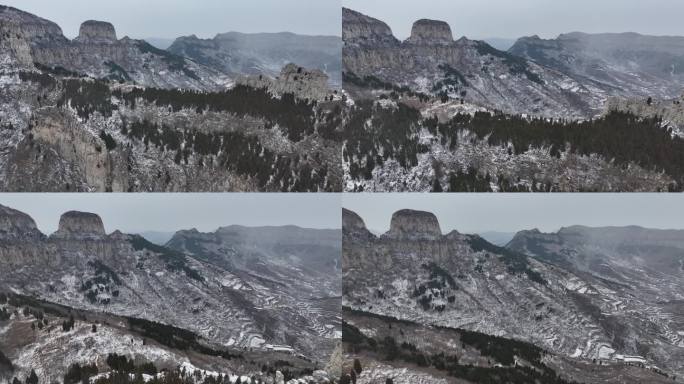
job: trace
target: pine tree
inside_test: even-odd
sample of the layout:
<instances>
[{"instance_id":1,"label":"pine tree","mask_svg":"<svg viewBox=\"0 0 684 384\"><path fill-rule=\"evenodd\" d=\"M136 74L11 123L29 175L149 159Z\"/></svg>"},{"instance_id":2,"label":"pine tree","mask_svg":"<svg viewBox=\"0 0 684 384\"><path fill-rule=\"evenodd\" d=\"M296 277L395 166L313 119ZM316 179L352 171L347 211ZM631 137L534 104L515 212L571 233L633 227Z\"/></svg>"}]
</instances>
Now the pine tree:
<instances>
[{"instance_id":1,"label":"pine tree","mask_svg":"<svg viewBox=\"0 0 684 384\"><path fill-rule=\"evenodd\" d=\"M36 373L35 370L32 369L30 374L28 378L26 380L26 384L38 384L38 378Z\"/></svg>"},{"instance_id":2,"label":"pine tree","mask_svg":"<svg viewBox=\"0 0 684 384\"><path fill-rule=\"evenodd\" d=\"M362 367L359 359L354 359L353 365L355 370L357 374L360 374L362 371Z\"/></svg>"},{"instance_id":3,"label":"pine tree","mask_svg":"<svg viewBox=\"0 0 684 384\"><path fill-rule=\"evenodd\" d=\"M437 178L435 178L433 182L433 184L431 192L443 192L443 190L441 184Z\"/></svg>"}]
</instances>

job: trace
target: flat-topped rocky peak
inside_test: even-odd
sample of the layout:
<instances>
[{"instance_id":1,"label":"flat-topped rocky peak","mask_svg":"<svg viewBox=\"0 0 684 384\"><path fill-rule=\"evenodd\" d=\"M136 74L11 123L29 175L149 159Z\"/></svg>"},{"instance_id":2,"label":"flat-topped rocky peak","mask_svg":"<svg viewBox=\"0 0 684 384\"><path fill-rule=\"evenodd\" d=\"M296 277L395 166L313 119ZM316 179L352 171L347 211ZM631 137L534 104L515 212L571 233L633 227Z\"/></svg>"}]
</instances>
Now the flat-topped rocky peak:
<instances>
[{"instance_id":1,"label":"flat-topped rocky peak","mask_svg":"<svg viewBox=\"0 0 684 384\"><path fill-rule=\"evenodd\" d=\"M35 222L29 215L14 209L1 205L0 206L0 239L22 238L29 237L34 237L40 234Z\"/></svg>"},{"instance_id":2,"label":"flat-topped rocky peak","mask_svg":"<svg viewBox=\"0 0 684 384\"><path fill-rule=\"evenodd\" d=\"M106 235L103 223L101 219L97 214L75 211L70 211L63 214L60 219L58 231L54 235L58 237L87 236L93 236L98 237Z\"/></svg>"},{"instance_id":3,"label":"flat-topped rocky peak","mask_svg":"<svg viewBox=\"0 0 684 384\"><path fill-rule=\"evenodd\" d=\"M377 19L365 15L361 13L347 8L343 8L343 29L342 34L344 42L352 42L358 40L365 40L379 42L396 42L391 29L387 24Z\"/></svg>"},{"instance_id":4,"label":"flat-topped rocky peak","mask_svg":"<svg viewBox=\"0 0 684 384\"><path fill-rule=\"evenodd\" d=\"M117 38L115 28L111 23L102 21L88 20L81 24L79 35L75 40L75 41L83 43L112 43L117 42Z\"/></svg>"},{"instance_id":5,"label":"flat-topped rocky peak","mask_svg":"<svg viewBox=\"0 0 684 384\"><path fill-rule=\"evenodd\" d=\"M426 19L422 19L415 22L412 27L411 35L407 41L413 44L449 44L453 42L453 36L449 24L443 21Z\"/></svg>"},{"instance_id":6,"label":"flat-topped rocky peak","mask_svg":"<svg viewBox=\"0 0 684 384\"><path fill-rule=\"evenodd\" d=\"M384 236L389 238L403 240L435 240L441 237L442 234L437 217L433 213L429 212L404 209L394 213L391 220L390 230Z\"/></svg>"}]
</instances>

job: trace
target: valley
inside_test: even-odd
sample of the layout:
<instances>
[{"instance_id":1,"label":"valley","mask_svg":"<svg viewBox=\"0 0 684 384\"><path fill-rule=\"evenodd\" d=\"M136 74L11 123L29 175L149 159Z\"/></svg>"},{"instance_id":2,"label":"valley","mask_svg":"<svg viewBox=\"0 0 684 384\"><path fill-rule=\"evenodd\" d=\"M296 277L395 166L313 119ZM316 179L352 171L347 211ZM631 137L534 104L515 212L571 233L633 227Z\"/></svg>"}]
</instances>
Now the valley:
<instances>
[{"instance_id":1,"label":"valley","mask_svg":"<svg viewBox=\"0 0 684 384\"><path fill-rule=\"evenodd\" d=\"M42 382L60 379L71 364L97 364L99 373L105 372L103 362L110 353L131 356L139 363L150 363L159 369L191 369L234 375L275 377L276 371L288 380L317 373L316 383L330 378L324 370L341 335L339 261L340 235L338 230L314 230L294 226L253 228L236 226L221 228L214 233L200 233L195 230L177 232L165 246L153 244L139 235L129 235L117 231L107 234L99 215L75 211L62 214L58 230L49 236L40 233L32 217L3 205L0 209L0 289L4 296L0 324L3 354L12 362L14 375L25 377L34 369ZM73 345L73 352L56 353L57 342ZM71 323L74 318L78 327L60 330L59 323ZM36 333L30 338L23 337L30 325ZM35 321L44 322L35 330ZM149 338L157 343L146 344Z\"/></svg>"},{"instance_id":2,"label":"valley","mask_svg":"<svg viewBox=\"0 0 684 384\"><path fill-rule=\"evenodd\" d=\"M571 227L547 234L536 231L521 231L505 246L496 246L477 236L452 231L444 235L435 216L429 212L401 210L394 213L389 232L376 237L366 229L363 221L355 212L343 210L343 300L345 321L375 317L426 329L427 334L443 329L475 332L499 339L488 344L503 347L509 342L522 342L539 349L538 362L568 382L604 382L600 379L622 374L621 383L637 383L642 381L665 382L682 377L681 303L681 231L652 230L636 227L603 228ZM444 336L415 336L407 340L409 344L420 343L422 353L454 352L453 345L440 346ZM387 324L367 325L367 320L354 324L365 337L375 337ZM370 354L374 347L361 355L380 364L398 365L392 359ZM469 382L489 382L473 378L462 371L457 376ZM443 370L438 377L454 376L454 369ZM356 351L352 344L345 350L353 355ZM505 366L520 366L509 359ZM404 353L416 357L409 347ZM376 339L378 348L382 345L381 336ZM431 370L420 368L421 372L430 374ZM413 367L402 363L397 367Z\"/></svg>"}]
</instances>

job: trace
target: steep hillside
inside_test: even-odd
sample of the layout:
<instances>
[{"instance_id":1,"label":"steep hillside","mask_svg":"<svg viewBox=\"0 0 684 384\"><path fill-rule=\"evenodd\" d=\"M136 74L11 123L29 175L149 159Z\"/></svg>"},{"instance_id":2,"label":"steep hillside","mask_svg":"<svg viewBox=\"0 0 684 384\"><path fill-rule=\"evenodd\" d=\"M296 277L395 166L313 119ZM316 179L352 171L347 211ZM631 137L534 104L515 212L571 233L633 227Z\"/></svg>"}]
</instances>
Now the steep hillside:
<instances>
[{"instance_id":1,"label":"steep hillside","mask_svg":"<svg viewBox=\"0 0 684 384\"><path fill-rule=\"evenodd\" d=\"M193 35L176 39L167 50L172 53L189 58L214 69L235 77L239 75L265 75L273 77L278 76L280 69L289 63L294 63L299 66L324 71L330 79L330 85L337 88L341 87L341 38L334 36L311 36L288 33L267 33L247 34L236 32L231 32L216 35L213 39L201 39Z\"/></svg>"},{"instance_id":2,"label":"steep hillside","mask_svg":"<svg viewBox=\"0 0 684 384\"><path fill-rule=\"evenodd\" d=\"M336 91L328 89L326 74L291 65L285 66L276 80L261 75L228 80L222 73L188 59L153 47L143 41L116 38L114 28L110 24L90 21L83 24L80 36L72 41L65 38L57 24L6 6L0 10L0 26L8 31L0 35L0 45L5 47L0 67L0 191L122 191L341 191L341 167L339 163L339 111L344 105Z\"/></svg>"},{"instance_id":3,"label":"steep hillside","mask_svg":"<svg viewBox=\"0 0 684 384\"><path fill-rule=\"evenodd\" d=\"M0 300L0 338L5 366L0 366L0 382L9 382L15 378L28 380L33 376L39 382L79 383L89 379L102 384L139 382L141 378L147 381L155 378L160 383L214 383L218 380L233 384L254 379L272 383L294 383L327 382L327 373L320 370L314 371L315 367L310 361L281 352L255 352L222 347L189 331L158 323L134 318L117 316L106 313L76 309L12 293L1 292Z\"/></svg>"},{"instance_id":4,"label":"steep hillside","mask_svg":"<svg viewBox=\"0 0 684 384\"><path fill-rule=\"evenodd\" d=\"M576 32L560 35L556 38L546 40L535 36L520 38L507 52L531 60L537 63L563 72L583 83L593 84L603 95L615 97L640 97L673 98L681 96L684 89L684 37L672 36L650 36L633 33L618 33L590 34Z\"/></svg>"},{"instance_id":5,"label":"steep hillside","mask_svg":"<svg viewBox=\"0 0 684 384\"><path fill-rule=\"evenodd\" d=\"M482 42L461 38L454 41L450 25L440 20L419 20L414 23L410 38L399 41L384 22L346 8L343 12L343 33L344 81L349 107L344 113L343 183L345 191L482 192L679 191L684 183L684 148L678 99L654 97L673 94L682 83L677 77L663 75L651 83L648 76L635 76L628 67L606 64L612 72L603 79L593 78L546 60L536 60L519 52L522 40L508 52L502 52ZM645 43L629 48L621 40L615 42L615 52L641 58L647 48ZM656 48L662 58L670 45L663 42ZM657 88L667 85L669 89L651 93L644 84ZM680 50L673 42L672 56ZM532 44L528 51L538 53Z\"/></svg>"},{"instance_id":6,"label":"steep hillside","mask_svg":"<svg viewBox=\"0 0 684 384\"><path fill-rule=\"evenodd\" d=\"M601 98L589 87L576 81L563 73L517 56L495 49L485 42L469 40L464 37L454 41L450 26L444 22L432 20L419 20L414 23L410 37L402 42L395 38L387 25L380 21L349 9L343 9L343 60L345 75L345 90L348 84L354 96L354 85L376 81L385 82L426 94L440 95L514 114L522 113L550 117L579 118L594 116L600 112Z\"/></svg>"},{"instance_id":7,"label":"steep hillside","mask_svg":"<svg viewBox=\"0 0 684 384\"><path fill-rule=\"evenodd\" d=\"M679 362L682 349L681 324L681 272L655 279L647 275L636 280L643 268L635 261L623 260L620 278L607 266L605 276L592 276L579 269L566 267L512 246L525 234L520 234L506 247L494 246L478 236L461 234L455 231L442 235L436 217L430 213L402 210L393 215L390 231L378 238L366 230L360 217L351 211L343 210L343 303L353 309L410 321L419 324L463 329L530 343L559 356L580 361L614 365L636 362L654 371L662 370L670 375L681 376L683 368ZM670 243L662 243L663 259L678 264L681 253L666 253ZM588 258L589 254L578 248L576 258ZM594 238L604 237L598 231Z\"/></svg>"},{"instance_id":8,"label":"steep hillside","mask_svg":"<svg viewBox=\"0 0 684 384\"><path fill-rule=\"evenodd\" d=\"M255 247L237 246L242 242L240 231L227 234L237 245L216 249L210 239L192 238L194 254L153 244L138 235L129 235L116 231L107 235L99 216L81 212L67 212L61 218L58 231L48 236L41 234L27 215L2 206L0 248L0 286L3 290L35 297L79 309L147 320L170 325L193 333L223 348L250 351L276 351L299 356L321 367L326 363L339 335L339 267L331 260L339 255L339 240L336 247L329 245L340 232L329 231L327 243L306 233L312 230L298 229L299 236L290 232L290 248L275 248L262 256ZM306 260L309 269L284 262L297 259ZM251 232L254 237L264 236L269 232L244 228L242 232ZM314 253L323 259L319 266L309 261L315 259ZM212 255L196 252L204 248L213 250ZM247 236L243 244L250 243Z\"/></svg>"},{"instance_id":9,"label":"steep hillside","mask_svg":"<svg viewBox=\"0 0 684 384\"><path fill-rule=\"evenodd\" d=\"M631 110L613 109L598 119L576 122L509 115L450 100L440 100L390 87L380 92L375 100L356 100L345 116L345 140L343 152L344 184L345 191L482 192L546 191L567 192L590 191L678 191L684 183L684 141L670 129L660 117L634 115Z\"/></svg>"},{"instance_id":10,"label":"steep hillside","mask_svg":"<svg viewBox=\"0 0 684 384\"><path fill-rule=\"evenodd\" d=\"M39 67L56 68L62 71L82 74L97 78L132 82L146 87L169 88L180 88L198 90L222 90L230 82L229 78L216 71L184 58L156 48L144 41L127 38L118 39L114 27L111 23L90 20L81 24L79 36L73 40L66 39L58 25L50 21L11 7L1 6L0 11L0 26L2 45L9 49L4 51L3 69L8 64L25 68Z\"/></svg>"}]
</instances>

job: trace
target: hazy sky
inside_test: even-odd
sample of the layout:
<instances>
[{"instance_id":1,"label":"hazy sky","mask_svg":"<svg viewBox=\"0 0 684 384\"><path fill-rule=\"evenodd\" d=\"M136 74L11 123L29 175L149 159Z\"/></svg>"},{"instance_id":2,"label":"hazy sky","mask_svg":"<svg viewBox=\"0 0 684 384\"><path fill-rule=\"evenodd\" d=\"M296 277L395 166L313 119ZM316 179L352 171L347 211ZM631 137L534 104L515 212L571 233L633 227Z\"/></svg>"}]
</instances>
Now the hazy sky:
<instances>
[{"instance_id":1,"label":"hazy sky","mask_svg":"<svg viewBox=\"0 0 684 384\"><path fill-rule=\"evenodd\" d=\"M160 231L171 232L181 229L196 228L201 231L213 231L219 227L234 224L250 226L285 225L295 225L308 228L341 228L340 194L321 193L317 194L235 193L213 194L174 194L170 193L150 194L139 193L131 194L21 194L0 194L0 204L19 210L30 215L43 233L50 234L56 230L62 213L73 210L97 213L102 217L106 231L110 233L117 229L125 233L136 233L146 231Z\"/></svg>"},{"instance_id":2,"label":"hazy sky","mask_svg":"<svg viewBox=\"0 0 684 384\"><path fill-rule=\"evenodd\" d=\"M554 37L561 33L580 31L589 33L610 32L635 32L658 35L684 35L684 24L681 19L684 14L684 1L680 0L505 0L425 0L419 1L397 0L342 0L343 5L389 23L396 37L403 39L409 36L412 24L415 20L423 18L444 20L450 24L454 37L485 38L494 37L515 38L537 34L544 38Z\"/></svg>"},{"instance_id":3,"label":"hazy sky","mask_svg":"<svg viewBox=\"0 0 684 384\"><path fill-rule=\"evenodd\" d=\"M91 19L111 22L115 27L119 38L127 35L133 38L173 38L193 34L205 38L212 37L218 33L233 31L244 32L278 32L287 31L304 34L341 35L341 13L340 0L141 0L116 0L112 1L98 0L0 0L1 4L12 6L50 20L60 25L66 36L72 38L78 35L79 26L83 21Z\"/></svg>"},{"instance_id":4,"label":"hazy sky","mask_svg":"<svg viewBox=\"0 0 684 384\"><path fill-rule=\"evenodd\" d=\"M545 232L555 231L564 226L576 225L599 226L614 226L637 225L651 228L684 229L684 195L680 194L482 194L424 194L418 193L378 194L364 194L343 194L343 206L354 211L362 217L370 230L384 232L388 230L392 213L405 208L432 212L438 217L442 231L446 233L455 229L462 233L479 233L487 231L515 232L519 230L537 228Z\"/></svg>"}]
</instances>

